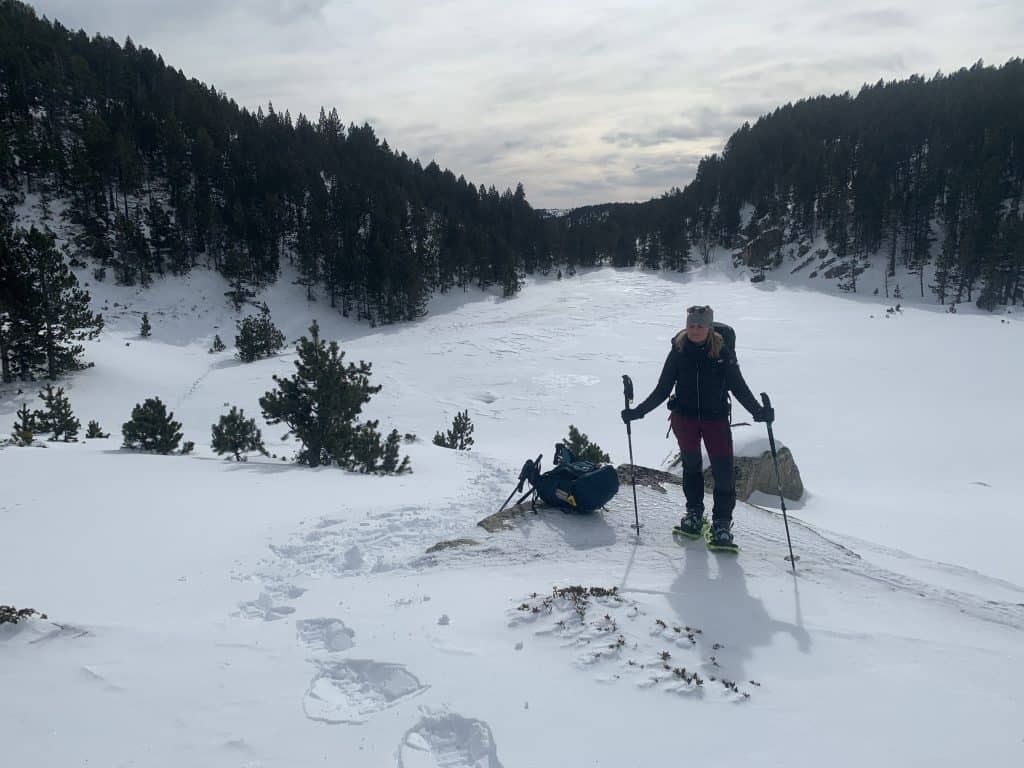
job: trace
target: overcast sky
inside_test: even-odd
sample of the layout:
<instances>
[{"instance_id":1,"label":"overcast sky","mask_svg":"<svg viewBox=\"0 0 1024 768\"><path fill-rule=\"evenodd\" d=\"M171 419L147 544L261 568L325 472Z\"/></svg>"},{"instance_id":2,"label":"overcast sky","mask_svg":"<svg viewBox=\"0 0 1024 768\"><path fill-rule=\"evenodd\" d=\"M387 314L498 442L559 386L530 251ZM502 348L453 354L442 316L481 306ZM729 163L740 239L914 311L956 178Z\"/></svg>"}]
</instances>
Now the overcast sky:
<instances>
[{"instance_id":1,"label":"overcast sky","mask_svg":"<svg viewBox=\"0 0 1024 768\"><path fill-rule=\"evenodd\" d=\"M569 207L598 202L644 200L690 181L701 156L719 150L735 128L780 104L817 94L855 91L865 82L953 71L980 59L995 65L1024 53L1024 0L899 0L887 3L782 0L690 2L493 0L434 2L309 0L33 0L36 11L71 27L153 48L170 65L217 88L250 109L272 100L276 110L316 117L321 105L336 107L345 123L369 121L390 146L502 190L522 180L529 200L536 207Z\"/></svg>"}]
</instances>

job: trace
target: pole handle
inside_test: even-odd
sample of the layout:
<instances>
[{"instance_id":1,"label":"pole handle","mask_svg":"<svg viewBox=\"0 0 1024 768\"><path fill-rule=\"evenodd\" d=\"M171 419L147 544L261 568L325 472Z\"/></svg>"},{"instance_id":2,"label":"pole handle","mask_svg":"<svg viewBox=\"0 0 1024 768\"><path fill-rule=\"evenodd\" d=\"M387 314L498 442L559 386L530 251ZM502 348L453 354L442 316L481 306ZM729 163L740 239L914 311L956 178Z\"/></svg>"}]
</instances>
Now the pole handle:
<instances>
[{"instance_id":1,"label":"pole handle","mask_svg":"<svg viewBox=\"0 0 1024 768\"><path fill-rule=\"evenodd\" d=\"M766 408L771 408L771 402L767 393L763 392L762 391L761 396L762 405Z\"/></svg>"}]
</instances>

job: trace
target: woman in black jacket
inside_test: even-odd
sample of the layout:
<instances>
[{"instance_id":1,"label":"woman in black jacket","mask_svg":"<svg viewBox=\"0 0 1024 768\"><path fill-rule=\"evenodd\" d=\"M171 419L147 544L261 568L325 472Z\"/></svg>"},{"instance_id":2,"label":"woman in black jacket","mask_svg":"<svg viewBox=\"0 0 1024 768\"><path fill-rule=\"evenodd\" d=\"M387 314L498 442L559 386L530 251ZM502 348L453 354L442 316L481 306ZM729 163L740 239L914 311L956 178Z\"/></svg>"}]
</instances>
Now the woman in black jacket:
<instances>
[{"instance_id":1,"label":"woman in black jacket","mask_svg":"<svg viewBox=\"0 0 1024 768\"><path fill-rule=\"evenodd\" d=\"M711 544L726 548L735 546L731 529L735 495L732 436L729 420L729 392L733 393L756 421L774 421L773 411L759 404L743 378L734 351L727 346L723 336L713 328L713 312L710 306L693 306L688 309L686 328L675 336L656 388L641 404L621 411L624 422L639 419L665 401L675 386L675 396L670 419L681 453L686 512L680 523L680 532L696 538L701 534L704 520L704 484L700 443L702 439L709 455L714 482Z\"/></svg>"}]
</instances>

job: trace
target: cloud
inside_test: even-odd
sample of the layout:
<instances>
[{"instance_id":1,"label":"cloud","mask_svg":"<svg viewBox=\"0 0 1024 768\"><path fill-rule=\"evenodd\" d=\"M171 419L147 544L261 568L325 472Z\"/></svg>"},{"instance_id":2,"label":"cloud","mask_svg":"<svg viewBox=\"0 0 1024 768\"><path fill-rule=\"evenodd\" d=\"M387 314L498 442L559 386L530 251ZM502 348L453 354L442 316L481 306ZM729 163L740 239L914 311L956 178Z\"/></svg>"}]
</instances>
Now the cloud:
<instances>
[{"instance_id":1,"label":"cloud","mask_svg":"<svg viewBox=\"0 0 1024 768\"><path fill-rule=\"evenodd\" d=\"M655 126L640 130L623 130L607 133L601 138L606 142L623 147L636 147L643 148L684 141L719 137L732 132L750 118L751 113L740 110L724 111L705 106L695 109L692 113L673 123ZM752 115L756 116L761 113L755 111Z\"/></svg>"},{"instance_id":2,"label":"cloud","mask_svg":"<svg viewBox=\"0 0 1024 768\"><path fill-rule=\"evenodd\" d=\"M242 14L251 19L264 19L279 24L295 24L310 19L322 18L323 12L333 0L247 0L243 4L232 0L178 0L174 3L146 1L131 2L127 0L92 0L88 4L76 0L45 0L32 3L39 13L62 20L73 20L73 26L102 34L123 18L141 30L157 27L166 23L198 25L199 22L226 18Z\"/></svg>"},{"instance_id":3,"label":"cloud","mask_svg":"<svg viewBox=\"0 0 1024 768\"><path fill-rule=\"evenodd\" d=\"M993 0L892 0L864 10L836 0L778 0L770 5L743 0L727 4L690 0L669 4L655 0L565 0L555 5L538 0L444 0L435 4L397 0L357 3L350 0L89 0L33 0L38 11L74 29L131 39L160 53L168 64L216 87L250 110L271 100L277 110L316 116L321 106L336 107L345 123L369 121L391 146L427 163L433 160L476 183L503 189L522 181L534 206L565 207L614 200L646 200L692 179L697 158L720 149L733 130L784 103L821 94L856 92L864 82L959 69L979 59L998 64L1019 53L1024 30L1023 4Z\"/></svg>"},{"instance_id":4,"label":"cloud","mask_svg":"<svg viewBox=\"0 0 1024 768\"><path fill-rule=\"evenodd\" d=\"M819 21L818 28L824 31L840 31L844 33L859 32L869 34L876 34L881 30L896 28L909 28L914 26L916 22L910 15L901 9L893 8L881 8L872 10L851 12L828 17Z\"/></svg>"}]
</instances>

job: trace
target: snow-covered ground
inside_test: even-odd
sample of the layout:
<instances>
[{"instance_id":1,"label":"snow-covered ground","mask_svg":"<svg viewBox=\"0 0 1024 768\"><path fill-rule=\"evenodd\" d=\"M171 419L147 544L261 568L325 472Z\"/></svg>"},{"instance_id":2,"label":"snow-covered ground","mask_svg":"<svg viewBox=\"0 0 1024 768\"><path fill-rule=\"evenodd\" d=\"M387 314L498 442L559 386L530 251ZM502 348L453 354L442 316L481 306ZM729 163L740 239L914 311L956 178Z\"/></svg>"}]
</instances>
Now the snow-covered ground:
<instances>
[{"instance_id":1,"label":"snow-covered ground","mask_svg":"<svg viewBox=\"0 0 1024 768\"><path fill-rule=\"evenodd\" d=\"M0 450L0 602L45 611L50 619L0 627L0 736L7 765L284 766L651 766L693 761L703 765L1015 765L1024 760L1021 694L1024 680L1024 565L1014 549L1024 535L1018 465L1024 424L1021 315L967 313L910 305L889 316L877 297L840 297L771 282L755 285L713 268L683 277L604 269L563 280L534 279L516 299L461 292L434 300L429 316L414 324L373 329L344 320L285 279L266 294L276 323L295 340L315 317L351 360L369 359L380 391L365 414L420 438L407 446L415 473L400 477L369 477L257 458L240 465L212 455L209 426L233 404L256 416L273 374L290 374L294 352L245 366L232 358L233 320L220 278L201 271L142 290L90 285L109 325L86 354L97 365L64 382L77 415L113 433L109 440ZM735 531L744 551L735 559L674 543L668 534L683 505L677 487L638 489L641 537L634 536L632 495L627 488L599 515L581 517L545 512L497 534L475 526L512 491L522 461L550 451L573 423L623 463L627 459L620 376L632 376L640 399L652 388L687 305L708 302L738 332L740 359L752 389L773 395L777 436L792 449L809 493L790 513L799 574L790 573L780 516L740 504ZM150 456L119 450L119 431L135 402L161 395L197 446L194 456ZM659 467L672 451L661 409L632 427L636 463ZM429 438L467 408L476 428L473 452L435 448ZM579 609L551 590L572 585L617 589ZM35 393L8 386L0 400L0 432L7 434L20 403ZM271 453L291 454L281 426L263 428ZM434 543L468 537L477 543L426 553ZM760 440L763 426L737 427L737 440ZM142 310L150 315L153 338L137 338ZM224 353L206 353L215 332L230 346Z\"/></svg>"}]
</instances>

